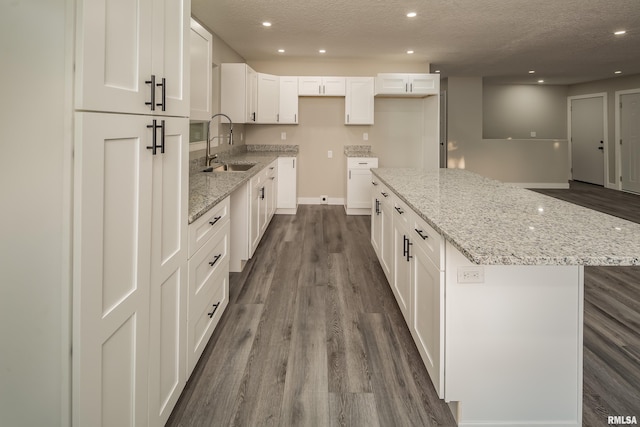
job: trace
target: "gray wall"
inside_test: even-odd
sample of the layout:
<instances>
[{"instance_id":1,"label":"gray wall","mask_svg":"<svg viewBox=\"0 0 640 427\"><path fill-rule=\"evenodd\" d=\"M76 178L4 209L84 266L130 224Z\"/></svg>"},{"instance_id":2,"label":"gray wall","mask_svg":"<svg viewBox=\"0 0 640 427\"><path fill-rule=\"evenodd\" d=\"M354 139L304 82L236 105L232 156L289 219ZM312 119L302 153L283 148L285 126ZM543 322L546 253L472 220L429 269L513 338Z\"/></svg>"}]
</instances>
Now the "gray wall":
<instances>
[{"instance_id":1,"label":"gray wall","mask_svg":"<svg viewBox=\"0 0 640 427\"><path fill-rule=\"evenodd\" d=\"M483 138L488 139L527 139L531 138L544 139L567 139L567 116L566 99L568 90L567 86L535 85L490 85L485 83L483 87ZM535 132L537 136L531 136L531 132Z\"/></svg>"},{"instance_id":2,"label":"gray wall","mask_svg":"<svg viewBox=\"0 0 640 427\"><path fill-rule=\"evenodd\" d=\"M617 91L640 88L640 74L629 76L619 77L569 86L567 96L575 96L599 93L607 93L608 140L608 144L609 178L608 176L609 185L614 185L616 178L620 173L616 170L615 157L615 92Z\"/></svg>"},{"instance_id":3,"label":"gray wall","mask_svg":"<svg viewBox=\"0 0 640 427\"><path fill-rule=\"evenodd\" d=\"M73 3L66 0L35 0L31 1L3 1L0 5L0 50L2 57L0 88L2 94L0 138L2 150L0 157L0 198L2 205L0 228L0 355L0 423L4 426L57 426L70 424L70 390L71 192L72 159L71 154L71 74L72 31L64 30L72 27Z\"/></svg>"},{"instance_id":4,"label":"gray wall","mask_svg":"<svg viewBox=\"0 0 640 427\"><path fill-rule=\"evenodd\" d=\"M566 186L568 179L568 145L566 139L483 139L483 83L481 77L449 77L446 82L448 101L448 167L468 169L479 174L506 182L517 183L529 186Z\"/></svg>"}]
</instances>

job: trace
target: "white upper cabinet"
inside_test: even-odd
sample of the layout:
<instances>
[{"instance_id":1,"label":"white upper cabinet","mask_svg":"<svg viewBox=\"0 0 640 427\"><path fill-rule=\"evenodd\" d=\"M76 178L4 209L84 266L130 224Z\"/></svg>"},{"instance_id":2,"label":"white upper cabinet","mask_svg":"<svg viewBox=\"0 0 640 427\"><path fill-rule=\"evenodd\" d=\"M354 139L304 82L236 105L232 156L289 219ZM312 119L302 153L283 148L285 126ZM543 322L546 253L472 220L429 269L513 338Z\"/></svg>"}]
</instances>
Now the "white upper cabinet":
<instances>
[{"instance_id":1,"label":"white upper cabinet","mask_svg":"<svg viewBox=\"0 0 640 427\"><path fill-rule=\"evenodd\" d=\"M257 103L258 81L258 74L245 63L223 63L221 66L221 108L220 112L229 116L234 123L255 123L257 119Z\"/></svg>"},{"instance_id":2,"label":"white upper cabinet","mask_svg":"<svg viewBox=\"0 0 640 427\"><path fill-rule=\"evenodd\" d=\"M298 92L299 96L345 96L346 92L346 77L328 77L300 76L298 79Z\"/></svg>"},{"instance_id":3,"label":"white upper cabinet","mask_svg":"<svg viewBox=\"0 0 640 427\"><path fill-rule=\"evenodd\" d=\"M346 82L345 113L345 124L350 125L370 125L374 124L374 77L347 77Z\"/></svg>"},{"instance_id":4,"label":"white upper cabinet","mask_svg":"<svg viewBox=\"0 0 640 427\"><path fill-rule=\"evenodd\" d=\"M156 114L188 117L189 113L189 55L188 51L190 10L190 2L186 0L141 0L135 1L113 0L83 0L78 3L77 12L76 73L76 93L75 106L76 110L122 112L138 114Z\"/></svg>"},{"instance_id":5,"label":"white upper cabinet","mask_svg":"<svg viewBox=\"0 0 640 427\"><path fill-rule=\"evenodd\" d=\"M391 73L379 73L375 82L375 95L417 96L418 97L422 96L435 95L439 93L439 82L440 78L439 74L413 74Z\"/></svg>"},{"instance_id":6,"label":"white upper cabinet","mask_svg":"<svg viewBox=\"0 0 640 427\"><path fill-rule=\"evenodd\" d=\"M280 80L279 76L261 73L257 73L257 117L256 122L258 123L267 124L278 123L280 88Z\"/></svg>"},{"instance_id":7,"label":"white upper cabinet","mask_svg":"<svg viewBox=\"0 0 640 427\"><path fill-rule=\"evenodd\" d=\"M278 122L282 124L298 124L298 77L294 76L281 76L280 78L279 111Z\"/></svg>"},{"instance_id":8,"label":"white upper cabinet","mask_svg":"<svg viewBox=\"0 0 640 427\"><path fill-rule=\"evenodd\" d=\"M190 120L210 120L212 113L212 44L213 40L212 35L196 21L191 18L190 45Z\"/></svg>"}]
</instances>

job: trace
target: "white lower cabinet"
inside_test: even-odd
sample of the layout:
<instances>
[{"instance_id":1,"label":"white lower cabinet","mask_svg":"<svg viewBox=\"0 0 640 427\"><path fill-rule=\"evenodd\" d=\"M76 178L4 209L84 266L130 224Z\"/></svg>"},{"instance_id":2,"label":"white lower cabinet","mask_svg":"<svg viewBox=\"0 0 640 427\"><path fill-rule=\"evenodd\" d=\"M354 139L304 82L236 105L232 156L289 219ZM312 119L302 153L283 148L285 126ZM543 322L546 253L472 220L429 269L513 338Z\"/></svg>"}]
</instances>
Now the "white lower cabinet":
<instances>
[{"instance_id":1,"label":"white lower cabinet","mask_svg":"<svg viewBox=\"0 0 640 427\"><path fill-rule=\"evenodd\" d=\"M281 214L295 214L297 211L297 157L280 157L277 161L277 178L276 213Z\"/></svg>"},{"instance_id":2,"label":"white lower cabinet","mask_svg":"<svg viewBox=\"0 0 640 427\"><path fill-rule=\"evenodd\" d=\"M196 230L208 226L213 232L208 239L191 257L188 262L189 274L188 299L187 337L187 360L186 371L187 377L191 374L228 303L229 257L230 221L228 216L222 216L221 213L228 212L229 204L229 198L227 198L214 208L212 214L203 216L190 225L190 229Z\"/></svg>"},{"instance_id":3,"label":"white lower cabinet","mask_svg":"<svg viewBox=\"0 0 640 427\"><path fill-rule=\"evenodd\" d=\"M76 113L75 128L75 172L74 255L73 336L74 342L73 373L74 425L145 425L165 422L185 384L184 357L185 276L187 251L186 228L187 221L188 119L168 118L156 121L165 128L152 128L155 117L102 113ZM154 142L159 145L164 131L164 146L153 148Z\"/></svg>"},{"instance_id":4,"label":"white lower cabinet","mask_svg":"<svg viewBox=\"0 0 640 427\"><path fill-rule=\"evenodd\" d=\"M372 242L400 309L404 317L439 397L444 399L444 331L445 303L444 244L440 235L420 218L403 202L393 195L375 177L372 196L374 203L372 222Z\"/></svg>"},{"instance_id":5,"label":"white lower cabinet","mask_svg":"<svg viewBox=\"0 0 640 427\"><path fill-rule=\"evenodd\" d=\"M372 207L371 204L371 189L372 175L370 169L378 167L378 159L373 157L358 157L356 158L347 158L346 166L347 164L346 172L347 176L345 194L346 192L345 209L347 215L370 215Z\"/></svg>"}]
</instances>

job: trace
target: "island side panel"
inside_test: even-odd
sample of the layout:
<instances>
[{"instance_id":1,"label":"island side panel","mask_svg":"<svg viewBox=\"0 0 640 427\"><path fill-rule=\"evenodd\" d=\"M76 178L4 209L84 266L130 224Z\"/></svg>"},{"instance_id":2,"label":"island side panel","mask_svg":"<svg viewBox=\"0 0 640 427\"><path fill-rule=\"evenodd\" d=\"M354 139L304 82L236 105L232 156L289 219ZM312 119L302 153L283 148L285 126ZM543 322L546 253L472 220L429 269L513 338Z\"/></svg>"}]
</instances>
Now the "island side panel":
<instances>
[{"instance_id":1,"label":"island side panel","mask_svg":"<svg viewBox=\"0 0 640 427\"><path fill-rule=\"evenodd\" d=\"M528 266L474 265L447 241L446 246L446 345L445 400L457 402L457 420L460 426L487 425L510 425L581 426L582 410L583 295L584 289L583 266ZM459 283L458 271L469 267L476 268L484 275L482 283ZM477 278L474 272L470 280Z\"/></svg>"}]
</instances>

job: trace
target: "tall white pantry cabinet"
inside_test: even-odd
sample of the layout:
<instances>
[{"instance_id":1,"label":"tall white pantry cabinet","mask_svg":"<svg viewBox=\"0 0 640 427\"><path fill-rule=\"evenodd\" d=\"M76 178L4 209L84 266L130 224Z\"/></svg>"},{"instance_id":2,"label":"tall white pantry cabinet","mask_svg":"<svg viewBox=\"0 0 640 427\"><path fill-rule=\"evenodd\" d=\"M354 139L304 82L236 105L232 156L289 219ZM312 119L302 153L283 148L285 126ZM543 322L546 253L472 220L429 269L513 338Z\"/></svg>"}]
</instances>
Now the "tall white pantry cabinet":
<instances>
[{"instance_id":1,"label":"tall white pantry cabinet","mask_svg":"<svg viewBox=\"0 0 640 427\"><path fill-rule=\"evenodd\" d=\"M77 2L76 33L73 285L72 421L74 425L152 426L164 425L186 382L186 343L188 166L189 62L190 0L85 0Z\"/></svg>"}]
</instances>

